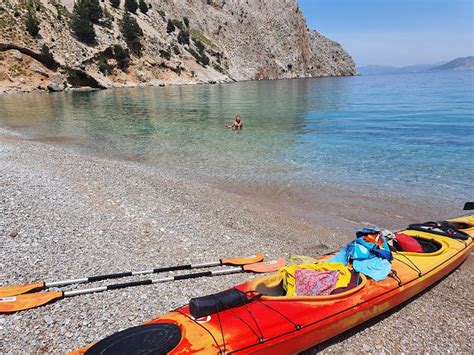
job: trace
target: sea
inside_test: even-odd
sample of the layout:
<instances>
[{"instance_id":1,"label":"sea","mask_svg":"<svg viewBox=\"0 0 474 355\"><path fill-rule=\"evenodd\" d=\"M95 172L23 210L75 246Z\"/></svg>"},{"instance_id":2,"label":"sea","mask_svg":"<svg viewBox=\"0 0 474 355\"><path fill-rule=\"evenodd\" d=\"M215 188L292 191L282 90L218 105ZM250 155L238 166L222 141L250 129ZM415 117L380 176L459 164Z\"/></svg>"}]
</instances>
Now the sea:
<instances>
[{"instance_id":1,"label":"sea","mask_svg":"<svg viewBox=\"0 0 474 355\"><path fill-rule=\"evenodd\" d=\"M474 71L443 72L263 81L253 81L224 84L111 89L102 91L25 94L0 96L0 131L26 138L57 144L80 153L108 159L124 160L148 165L184 178L199 179L208 183L232 182L316 186L322 183L354 185L427 196L436 196L467 200L474 200ZM232 123L236 115L241 115L244 126L240 132L225 128Z\"/></svg>"}]
</instances>

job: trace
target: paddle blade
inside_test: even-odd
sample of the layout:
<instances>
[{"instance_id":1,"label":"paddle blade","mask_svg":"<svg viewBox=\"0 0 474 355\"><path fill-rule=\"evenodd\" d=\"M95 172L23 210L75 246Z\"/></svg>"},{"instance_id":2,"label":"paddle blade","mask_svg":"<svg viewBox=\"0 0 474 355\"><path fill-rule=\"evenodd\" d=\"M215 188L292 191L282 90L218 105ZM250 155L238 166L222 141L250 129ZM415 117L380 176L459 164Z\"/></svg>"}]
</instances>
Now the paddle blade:
<instances>
[{"instance_id":1,"label":"paddle blade","mask_svg":"<svg viewBox=\"0 0 474 355\"><path fill-rule=\"evenodd\" d=\"M51 302L55 300L63 298L63 292L57 291L52 292L45 292L26 294L8 297L0 298L0 314L8 313L12 313L24 310L35 308Z\"/></svg>"},{"instance_id":2,"label":"paddle blade","mask_svg":"<svg viewBox=\"0 0 474 355\"><path fill-rule=\"evenodd\" d=\"M474 210L474 202L466 202L463 209L466 210Z\"/></svg>"},{"instance_id":3,"label":"paddle blade","mask_svg":"<svg viewBox=\"0 0 474 355\"><path fill-rule=\"evenodd\" d=\"M0 287L0 298L13 296L27 293L32 292L40 291L44 289L44 283L32 283L30 284L18 285L6 286Z\"/></svg>"},{"instance_id":4,"label":"paddle blade","mask_svg":"<svg viewBox=\"0 0 474 355\"><path fill-rule=\"evenodd\" d=\"M90 344L82 348L74 350L68 353L67 355L82 355L86 353L95 343L94 344Z\"/></svg>"},{"instance_id":5,"label":"paddle blade","mask_svg":"<svg viewBox=\"0 0 474 355\"><path fill-rule=\"evenodd\" d=\"M262 262L246 265L242 267L244 271L258 273L264 273L273 272L278 270L286 265L285 260L280 258L281 259L271 261L266 263Z\"/></svg>"},{"instance_id":6,"label":"paddle blade","mask_svg":"<svg viewBox=\"0 0 474 355\"><path fill-rule=\"evenodd\" d=\"M259 253L254 256L249 257L247 258L243 257L237 258L232 258L222 259L222 264L225 265L242 265L251 264L263 261L264 259L264 255L263 253Z\"/></svg>"}]
</instances>

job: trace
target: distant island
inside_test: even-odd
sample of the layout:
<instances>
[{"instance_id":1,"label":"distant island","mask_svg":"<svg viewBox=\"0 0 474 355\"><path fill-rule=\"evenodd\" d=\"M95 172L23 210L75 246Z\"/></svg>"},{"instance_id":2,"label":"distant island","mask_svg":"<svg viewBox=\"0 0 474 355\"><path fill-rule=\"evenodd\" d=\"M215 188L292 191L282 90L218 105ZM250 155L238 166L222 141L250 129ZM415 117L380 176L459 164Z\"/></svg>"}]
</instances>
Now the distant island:
<instances>
[{"instance_id":1,"label":"distant island","mask_svg":"<svg viewBox=\"0 0 474 355\"><path fill-rule=\"evenodd\" d=\"M375 65L362 66L357 68L358 73L362 75L398 74L413 73L436 71L463 70L470 70L474 69L474 56L469 56L465 57L459 57L448 62L444 62L432 64L418 64L407 66L399 67Z\"/></svg>"}]
</instances>

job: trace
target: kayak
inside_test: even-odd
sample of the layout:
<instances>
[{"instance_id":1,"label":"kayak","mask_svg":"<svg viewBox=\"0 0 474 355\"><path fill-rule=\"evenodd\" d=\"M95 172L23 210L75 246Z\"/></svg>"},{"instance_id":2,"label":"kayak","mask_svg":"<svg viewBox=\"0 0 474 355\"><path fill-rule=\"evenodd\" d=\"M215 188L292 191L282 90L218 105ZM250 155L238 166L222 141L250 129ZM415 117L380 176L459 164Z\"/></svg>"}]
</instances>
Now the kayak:
<instances>
[{"instance_id":1,"label":"kayak","mask_svg":"<svg viewBox=\"0 0 474 355\"><path fill-rule=\"evenodd\" d=\"M77 350L72 354L102 354L119 352L126 353L166 353L173 354L196 353L210 354L237 353L245 354L292 353L301 352L383 313L419 294L457 268L469 255L473 247L474 227L474 215L450 219L449 224L457 228L454 234L445 233L429 225L416 225L401 232L435 248L429 252L406 252L393 250L392 271L388 278L377 282L359 273L357 283L351 288L342 292L325 296L286 296L282 284L282 274L278 272L268 276L260 277L235 287L235 289L252 294L259 294L251 302L197 318L193 317L188 304L139 326L130 328L112 335L96 343ZM333 254L321 257L322 260L330 258Z\"/></svg>"}]
</instances>

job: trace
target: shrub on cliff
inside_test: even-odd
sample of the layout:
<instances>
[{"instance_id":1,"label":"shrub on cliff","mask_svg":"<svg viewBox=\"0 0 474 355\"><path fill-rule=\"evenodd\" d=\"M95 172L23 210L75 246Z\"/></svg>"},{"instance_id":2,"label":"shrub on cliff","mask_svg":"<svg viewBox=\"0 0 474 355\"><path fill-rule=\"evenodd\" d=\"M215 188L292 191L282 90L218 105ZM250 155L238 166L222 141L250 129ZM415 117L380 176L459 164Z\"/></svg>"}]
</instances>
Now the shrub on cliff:
<instances>
[{"instance_id":1,"label":"shrub on cliff","mask_svg":"<svg viewBox=\"0 0 474 355\"><path fill-rule=\"evenodd\" d=\"M90 21L97 24L102 17L103 15L103 12L99 2L99 0L83 0L83 1L86 5L87 6L89 15L88 16Z\"/></svg>"},{"instance_id":2,"label":"shrub on cliff","mask_svg":"<svg viewBox=\"0 0 474 355\"><path fill-rule=\"evenodd\" d=\"M187 48L188 52L195 58L198 63L205 67L208 65L209 65L210 61L209 57L203 52L197 52L191 48Z\"/></svg>"},{"instance_id":3,"label":"shrub on cliff","mask_svg":"<svg viewBox=\"0 0 474 355\"><path fill-rule=\"evenodd\" d=\"M198 39L193 38L193 41L197 51L196 51L191 48L188 49L188 51L196 60L200 64L205 67L210 64L210 58L206 55L205 50L205 46L203 42Z\"/></svg>"},{"instance_id":4,"label":"shrub on cliff","mask_svg":"<svg viewBox=\"0 0 474 355\"><path fill-rule=\"evenodd\" d=\"M111 6L115 8L119 8L120 6L120 4L121 0L110 0L110 2Z\"/></svg>"},{"instance_id":5,"label":"shrub on cliff","mask_svg":"<svg viewBox=\"0 0 474 355\"><path fill-rule=\"evenodd\" d=\"M48 67L52 67L55 63L54 58L48 46L44 44L43 43L40 53L41 61L44 65Z\"/></svg>"},{"instance_id":6,"label":"shrub on cliff","mask_svg":"<svg viewBox=\"0 0 474 355\"><path fill-rule=\"evenodd\" d=\"M205 66L209 65L210 61L210 59L205 53L201 53L201 63L204 67Z\"/></svg>"},{"instance_id":7,"label":"shrub on cliff","mask_svg":"<svg viewBox=\"0 0 474 355\"><path fill-rule=\"evenodd\" d=\"M145 14L147 13L149 8L147 4L144 0L139 0L139 8L142 13Z\"/></svg>"},{"instance_id":8,"label":"shrub on cliff","mask_svg":"<svg viewBox=\"0 0 474 355\"><path fill-rule=\"evenodd\" d=\"M128 49L124 49L121 45L117 44L113 46L113 50L114 56L117 62L118 67L123 70L127 68L129 66L130 62L130 57Z\"/></svg>"},{"instance_id":9,"label":"shrub on cliff","mask_svg":"<svg viewBox=\"0 0 474 355\"><path fill-rule=\"evenodd\" d=\"M170 19L168 19L167 26L167 33L171 33L175 31L175 27L172 20Z\"/></svg>"},{"instance_id":10,"label":"shrub on cliff","mask_svg":"<svg viewBox=\"0 0 474 355\"><path fill-rule=\"evenodd\" d=\"M189 28L189 21L188 17L183 17L183 21L186 27Z\"/></svg>"},{"instance_id":11,"label":"shrub on cliff","mask_svg":"<svg viewBox=\"0 0 474 355\"><path fill-rule=\"evenodd\" d=\"M200 63L205 67L209 65L210 61L210 58L204 53L201 54L201 59Z\"/></svg>"},{"instance_id":12,"label":"shrub on cliff","mask_svg":"<svg viewBox=\"0 0 474 355\"><path fill-rule=\"evenodd\" d=\"M185 30L185 28L183 24L180 20L174 19L172 21L174 26L179 29L181 30Z\"/></svg>"},{"instance_id":13,"label":"shrub on cliff","mask_svg":"<svg viewBox=\"0 0 474 355\"><path fill-rule=\"evenodd\" d=\"M205 45L199 40L195 40L195 45L199 52L202 53L205 51Z\"/></svg>"},{"instance_id":14,"label":"shrub on cliff","mask_svg":"<svg viewBox=\"0 0 474 355\"><path fill-rule=\"evenodd\" d=\"M122 33L127 40L129 41L133 41L138 39L139 37L143 36L143 32L136 20L136 19L132 17L128 11L125 11L124 15L121 22L121 27Z\"/></svg>"},{"instance_id":15,"label":"shrub on cliff","mask_svg":"<svg viewBox=\"0 0 474 355\"><path fill-rule=\"evenodd\" d=\"M184 30L180 30L180 31L177 38L179 43L182 44L190 44L189 36L189 32Z\"/></svg>"},{"instance_id":16,"label":"shrub on cliff","mask_svg":"<svg viewBox=\"0 0 474 355\"><path fill-rule=\"evenodd\" d=\"M167 48L165 49L160 49L159 52L161 57L167 59L165 60L170 60L171 58L172 53L171 52L171 48Z\"/></svg>"},{"instance_id":17,"label":"shrub on cliff","mask_svg":"<svg viewBox=\"0 0 474 355\"><path fill-rule=\"evenodd\" d=\"M163 21L166 21L166 14L163 10L159 10L156 12L158 12L161 17L162 17Z\"/></svg>"},{"instance_id":18,"label":"shrub on cliff","mask_svg":"<svg viewBox=\"0 0 474 355\"><path fill-rule=\"evenodd\" d=\"M125 0L125 9L130 12L135 13L136 13L137 9L138 9L138 5L137 0Z\"/></svg>"},{"instance_id":19,"label":"shrub on cliff","mask_svg":"<svg viewBox=\"0 0 474 355\"><path fill-rule=\"evenodd\" d=\"M36 37L38 34L40 29L38 20L37 19L32 10L30 9L27 14L26 20L25 22L27 31L32 37Z\"/></svg>"},{"instance_id":20,"label":"shrub on cliff","mask_svg":"<svg viewBox=\"0 0 474 355\"><path fill-rule=\"evenodd\" d=\"M98 66L99 71L103 73L102 74L106 76L112 74L113 72L114 67L108 63L106 59L105 58L101 58L99 61Z\"/></svg>"},{"instance_id":21,"label":"shrub on cliff","mask_svg":"<svg viewBox=\"0 0 474 355\"><path fill-rule=\"evenodd\" d=\"M79 40L85 43L92 44L96 43L96 35L90 15L89 0L78 0L74 6L70 25L73 32ZM101 13L102 16L102 10Z\"/></svg>"}]
</instances>

